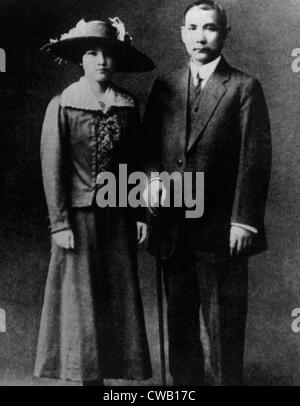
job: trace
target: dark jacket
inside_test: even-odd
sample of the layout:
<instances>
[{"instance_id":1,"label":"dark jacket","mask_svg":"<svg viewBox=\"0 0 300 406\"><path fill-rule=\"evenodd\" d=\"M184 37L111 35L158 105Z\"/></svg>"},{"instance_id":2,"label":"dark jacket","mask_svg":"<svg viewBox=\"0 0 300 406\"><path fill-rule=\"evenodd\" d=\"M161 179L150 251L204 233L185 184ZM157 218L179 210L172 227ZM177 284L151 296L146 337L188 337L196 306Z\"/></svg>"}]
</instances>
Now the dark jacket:
<instances>
[{"instance_id":1,"label":"dark jacket","mask_svg":"<svg viewBox=\"0 0 300 406\"><path fill-rule=\"evenodd\" d=\"M71 227L69 211L71 207L87 207L93 204L96 191L96 181L99 170L99 162L97 162L97 142L96 127L99 123L99 107L85 90L84 85L79 98L74 88L80 82L76 82L64 91L62 96L56 96L50 103L47 109L42 129L41 150L42 173L52 232L63 230ZM128 163L128 172L137 170L135 147L140 135L140 124L138 108L136 102L130 94L114 85L116 96L115 104L112 108L111 114L116 116L120 129L119 140L113 152L114 158L114 164L108 170L118 173L118 164L123 163ZM136 210L137 217L143 217L142 211Z\"/></svg>"},{"instance_id":2,"label":"dark jacket","mask_svg":"<svg viewBox=\"0 0 300 406\"><path fill-rule=\"evenodd\" d=\"M189 80L189 67L155 80L144 117L144 128L148 141L146 165L148 173L152 171L204 172L205 182L204 213L201 218L184 220L189 222L196 248L200 251L228 254L231 223L240 223L254 227L258 230L248 254L252 255L266 249L267 245L264 226L264 214L270 173L271 155L270 125L266 103L260 83L254 78L233 68L222 58L215 71L209 79L201 93L197 116L187 138L187 115ZM163 208L158 221L152 221L149 248L152 253L156 253L158 234L160 239L162 257L167 258L173 253L177 239L179 227L184 214L182 209Z\"/></svg>"}]
</instances>

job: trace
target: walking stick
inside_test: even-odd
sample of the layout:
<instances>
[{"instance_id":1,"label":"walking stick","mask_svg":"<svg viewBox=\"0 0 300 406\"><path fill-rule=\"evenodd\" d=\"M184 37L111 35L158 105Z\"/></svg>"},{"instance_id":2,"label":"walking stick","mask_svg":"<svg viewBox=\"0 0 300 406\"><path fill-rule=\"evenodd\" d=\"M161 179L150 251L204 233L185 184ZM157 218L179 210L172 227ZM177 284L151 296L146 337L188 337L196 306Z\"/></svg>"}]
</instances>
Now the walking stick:
<instances>
[{"instance_id":1,"label":"walking stick","mask_svg":"<svg viewBox=\"0 0 300 406\"><path fill-rule=\"evenodd\" d=\"M166 372L165 351L164 332L163 295L163 277L162 270L161 253L161 249L160 222L158 217L157 220L157 243L158 247L156 259L156 278L157 298L158 314L159 336L160 357L161 365L161 382L162 386L166 386ZM159 195L159 203L161 197ZM160 209L160 202L159 207Z\"/></svg>"}]
</instances>

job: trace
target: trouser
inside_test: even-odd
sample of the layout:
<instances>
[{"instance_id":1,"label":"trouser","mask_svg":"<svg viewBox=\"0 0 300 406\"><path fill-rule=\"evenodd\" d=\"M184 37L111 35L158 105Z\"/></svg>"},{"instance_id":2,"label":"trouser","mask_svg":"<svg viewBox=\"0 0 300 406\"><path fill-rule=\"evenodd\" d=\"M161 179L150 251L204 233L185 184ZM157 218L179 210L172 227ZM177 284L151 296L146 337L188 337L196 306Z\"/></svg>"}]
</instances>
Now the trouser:
<instances>
[{"instance_id":1,"label":"trouser","mask_svg":"<svg viewBox=\"0 0 300 406\"><path fill-rule=\"evenodd\" d=\"M170 372L176 385L228 385L233 386L242 384L243 362L247 308L248 257L235 257L199 252L193 248L189 237L183 231L174 253L170 259L163 261L164 278L168 307L167 315L169 342L169 360Z\"/></svg>"}]
</instances>

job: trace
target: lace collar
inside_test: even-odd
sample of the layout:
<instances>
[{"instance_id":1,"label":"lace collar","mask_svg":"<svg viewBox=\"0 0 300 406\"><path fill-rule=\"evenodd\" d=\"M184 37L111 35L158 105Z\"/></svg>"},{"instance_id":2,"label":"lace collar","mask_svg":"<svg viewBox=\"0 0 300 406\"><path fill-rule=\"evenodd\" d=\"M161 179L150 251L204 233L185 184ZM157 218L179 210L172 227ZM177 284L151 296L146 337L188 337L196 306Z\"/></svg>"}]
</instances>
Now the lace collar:
<instances>
[{"instance_id":1,"label":"lace collar","mask_svg":"<svg viewBox=\"0 0 300 406\"><path fill-rule=\"evenodd\" d=\"M107 113L111 107L135 107L135 103L133 97L112 83L100 100L97 99L90 89L89 85L85 77L81 77L80 80L72 84L63 91L61 98L61 103L62 107L71 107L76 109L97 111L101 111Z\"/></svg>"}]
</instances>

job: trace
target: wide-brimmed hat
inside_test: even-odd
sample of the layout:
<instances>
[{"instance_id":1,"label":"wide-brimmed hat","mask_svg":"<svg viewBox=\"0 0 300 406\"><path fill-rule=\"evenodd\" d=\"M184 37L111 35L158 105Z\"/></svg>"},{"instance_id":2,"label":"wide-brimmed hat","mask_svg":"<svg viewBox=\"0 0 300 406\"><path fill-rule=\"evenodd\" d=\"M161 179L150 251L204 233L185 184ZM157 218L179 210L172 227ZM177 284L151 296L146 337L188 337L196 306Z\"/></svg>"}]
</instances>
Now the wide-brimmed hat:
<instances>
[{"instance_id":1,"label":"wide-brimmed hat","mask_svg":"<svg viewBox=\"0 0 300 406\"><path fill-rule=\"evenodd\" d=\"M53 53L59 59L72 62L78 64L82 61L82 55L89 49L98 46L108 50L116 59L117 63L116 70L120 72L143 72L153 70L155 66L152 60L147 56L141 52L132 45L132 39L126 31L123 23L116 17L107 22L98 20L94 21L86 22L82 19L68 33L61 35L60 39L56 40L51 39L50 42L42 47L43 50Z\"/></svg>"}]
</instances>

